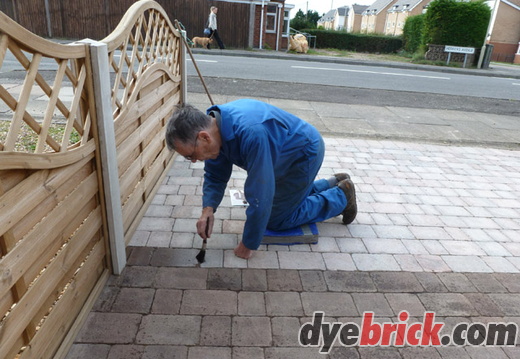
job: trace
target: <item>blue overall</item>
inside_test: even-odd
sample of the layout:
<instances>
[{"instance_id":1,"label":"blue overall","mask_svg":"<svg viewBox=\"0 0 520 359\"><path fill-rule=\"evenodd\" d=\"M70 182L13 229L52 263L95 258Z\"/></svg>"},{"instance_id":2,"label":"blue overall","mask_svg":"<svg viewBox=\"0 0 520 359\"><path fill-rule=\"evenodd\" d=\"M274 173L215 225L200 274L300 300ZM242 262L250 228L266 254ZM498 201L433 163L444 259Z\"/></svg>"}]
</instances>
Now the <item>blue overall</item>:
<instances>
[{"instance_id":1,"label":"blue overall","mask_svg":"<svg viewBox=\"0 0 520 359\"><path fill-rule=\"evenodd\" d=\"M347 205L346 196L338 186L330 188L327 179L314 181L323 161L325 148L322 137L313 126L293 115L269 104L254 100L244 99L208 108L208 114L215 110L221 113L221 119L219 124L222 143L219 156L215 159L205 161L205 170L203 190L203 207L211 207L216 210L221 202L232 172L233 164L247 171L244 193L249 205L246 211L246 219L242 241L247 248L256 250L259 246L266 228L273 230L283 230L314 222L320 222L340 214Z\"/></svg>"}]
</instances>

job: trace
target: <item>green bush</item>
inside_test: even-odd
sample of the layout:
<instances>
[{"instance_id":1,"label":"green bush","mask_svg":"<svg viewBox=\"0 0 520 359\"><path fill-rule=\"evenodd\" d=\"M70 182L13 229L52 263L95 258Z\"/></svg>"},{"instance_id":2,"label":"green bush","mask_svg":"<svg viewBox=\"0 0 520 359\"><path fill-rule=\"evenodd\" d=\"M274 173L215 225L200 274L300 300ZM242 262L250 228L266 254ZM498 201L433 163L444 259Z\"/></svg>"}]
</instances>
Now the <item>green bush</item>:
<instances>
[{"instance_id":1,"label":"green bush","mask_svg":"<svg viewBox=\"0 0 520 359\"><path fill-rule=\"evenodd\" d=\"M423 44L451 45L455 46L474 47L481 47L484 41L491 13L491 9L483 1L467 2L461 2L454 0L434 0L429 4L428 9L425 15L423 33Z\"/></svg>"},{"instance_id":2,"label":"green bush","mask_svg":"<svg viewBox=\"0 0 520 359\"><path fill-rule=\"evenodd\" d=\"M353 33L349 33L341 31L307 29L303 31L315 36L316 36L316 48L332 48L351 51L371 53L394 53L400 50L403 46L403 40L399 37L368 34Z\"/></svg>"},{"instance_id":3,"label":"green bush","mask_svg":"<svg viewBox=\"0 0 520 359\"><path fill-rule=\"evenodd\" d=\"M422 35L424 26L425 14L411 16L406 19L405 24L403 30L403 46L405 50L410 53L414 53L419 50L422 43Z\"/></svg>"}]
</instances>

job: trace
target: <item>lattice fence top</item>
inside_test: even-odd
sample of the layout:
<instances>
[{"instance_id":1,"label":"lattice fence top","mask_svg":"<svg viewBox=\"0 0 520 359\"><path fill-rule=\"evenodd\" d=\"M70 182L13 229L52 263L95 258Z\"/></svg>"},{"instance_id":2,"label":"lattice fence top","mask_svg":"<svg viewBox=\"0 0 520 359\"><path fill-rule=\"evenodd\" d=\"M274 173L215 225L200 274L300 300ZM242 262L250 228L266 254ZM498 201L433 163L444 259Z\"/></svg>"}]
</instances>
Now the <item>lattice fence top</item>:
<instances>
[{"instance_id":1,"label":"lattice fence top","mask_svg":"<svg viewBox=\"0 0 520 359\"><path fill-rule=\"evenodd\" d=\"M181 72L181 64L180 57L181 45L180 32L174 28L163 8L153 1L142 1L134 4L125 15L115 30L109 36L101 41L108 44L109 61L116 76L110 81L113 85L112 92L112 106L115 119L134 92L137 80L145 70L155 64L161 64L167 67L169 73L180 80Z\"/></svg>"},{"instance_id":2,"label":"lattice fence top","mask_svg":"<svg viewBox=\"0 0 520 359\"><path fill-rule=\"evenodd\" d=\"M61 153L80 147L92 139L92 122L95 115L89 66L87 45L78 43L63 45L48 41L25 30L0 11L0 152L10 152L38 154ZM111 69L112 105L114 119L118 116L134 93L137 80L150 66L164 66L168 73L180 80L181 72L181 54L180 33L175 29L162 8L155 1L143 0L135 3L127 12L116 29L102 41L107 44ZM16 71L2 73L2 68L16 65Z\"/></svg>"}]
</instances>

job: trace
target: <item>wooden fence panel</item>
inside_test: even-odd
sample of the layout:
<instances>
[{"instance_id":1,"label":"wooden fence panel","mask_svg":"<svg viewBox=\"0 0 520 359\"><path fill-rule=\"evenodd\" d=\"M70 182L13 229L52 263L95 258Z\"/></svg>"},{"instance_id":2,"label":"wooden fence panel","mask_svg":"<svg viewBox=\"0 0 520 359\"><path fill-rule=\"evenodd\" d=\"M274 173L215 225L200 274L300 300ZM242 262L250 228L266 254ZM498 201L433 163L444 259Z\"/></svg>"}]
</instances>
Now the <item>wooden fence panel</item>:
<instances>
[{"instance_id":1,"label":"wooden fence panel","mask_svg":"<svg viewBox=\"0 0 520 359\"><path fill-rule=\"evenodd\" d=\"M111 98L107 103L109 118L97 119L104 113L96 108L94 89L99 87L93 81L93 66L88 47L100 45L90 43L61 45L47 41L29 32L0 12L0 69L7 53L17 59L20 67L26 74L23 84L0 84L0 104L3 114L0 123L0 141L0 351L2 358L12 359L64 357L86 315L110 274L112 230L107 224L108 202L103 185L107 166L101 154L102 135L97 126L98 121L114 121L116 160L113 170L120 172L117 188L121 190L121 211L123 218L121 241L128 243L174 159L174 154L167 149L164 138L167 121L175 106L184 100L184 50L181 45L180 32L174 29L165 11L155 1L141 0L130 7L115 30L103 40L113 75L107 73L105 78L110 78ZM91 8L81 14L76 1L48 0L50 14L79 12L75 20L102 18L106 8L123 5L125 1L96 0L88 4ZM51 77L41 69L42 61L52 58L56 66ZM68 22L53 23L52 31L69 28ZM3 6L17 15L18 3L13 2L13 7ZM41 30L42 22L38 21L30 27ZM27 11L17 19L25 23ZM45 110L33 108L43 103ZM30 13L41 10L37 5ZM39 101L33 101L36 92Z\"/></svg>"}]
</instances>

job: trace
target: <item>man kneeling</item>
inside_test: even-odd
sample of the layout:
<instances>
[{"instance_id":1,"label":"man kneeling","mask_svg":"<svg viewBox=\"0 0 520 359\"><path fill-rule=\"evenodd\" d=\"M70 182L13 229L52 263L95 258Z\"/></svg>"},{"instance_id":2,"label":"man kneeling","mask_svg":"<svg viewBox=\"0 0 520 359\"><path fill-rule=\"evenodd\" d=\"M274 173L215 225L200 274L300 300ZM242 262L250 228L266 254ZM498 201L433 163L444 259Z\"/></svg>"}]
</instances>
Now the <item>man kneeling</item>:
<instances>
[{"instance_id":1,"label":"man kneeling","mask_svg":"<svg viewBox=\"0 0 520 359\"><path fill-rule=\"evenodd\" d=\"M264 102L247 99L235 101L210 107L205 114L189 105L179 106L168 122L166 135L167 146L192 162L205 161L203 192L203 209L197 224L197 233L204 239L211 237L214 221L214 214L221 202L234 164L247 171L247 177L244 188L245 197L249 205L246 211L246 219L242 240L234 251L236 256L246 259L259 247L266 229L280 231L315 222L320 222L342 213L344 224L349 224L355 219L357 212L355 188L348 174L339 173L328 179L315 180L324 158L325 146L322 137L312 125L291 114Z\"/></svg>"}]
</instances>

